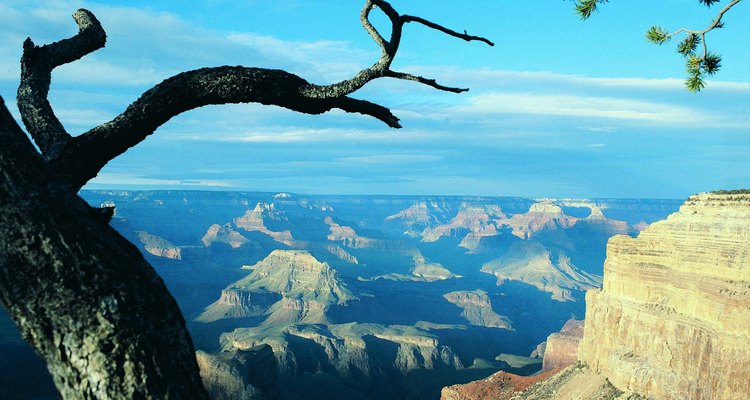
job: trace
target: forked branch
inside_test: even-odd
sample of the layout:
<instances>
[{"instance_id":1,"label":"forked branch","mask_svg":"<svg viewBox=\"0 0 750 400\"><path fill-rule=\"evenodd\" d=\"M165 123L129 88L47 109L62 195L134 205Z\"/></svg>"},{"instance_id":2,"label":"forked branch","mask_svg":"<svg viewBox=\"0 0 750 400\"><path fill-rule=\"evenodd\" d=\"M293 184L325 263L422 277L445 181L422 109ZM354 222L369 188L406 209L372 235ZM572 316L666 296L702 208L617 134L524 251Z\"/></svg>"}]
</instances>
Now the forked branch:
<instances>
[{"instance_id":1,"label":"forked branch","mask_svg":"<svg viewBox=\"0 0 750 400\"><path fill-rule=\"evenodd\" d=\"M46 157L54 157L71 138L55 115L47 99L51 80L51 71L58 66L75 61L105 45L106 35L99 22L93 14L86 10L81 9L72 15L79 28L79 33L71 38L39 47L35 46L31 39L27 38L23 45L23 53L21 61L21 78L17 96L18 107L27 130Z\"/></svg>"},{"instance_id":2,"label":"forked branch","mask_svg":"<svg viewBox=\"0 0 750 400\"><path fill-rule=\"evenodd\" d=\"M400 46L404 23L415 22L453 37L469 41L481 41L491 46L495 44L486 38L458 32L417 16L399 14L388 2L381 0L367 0L360 14L360 21L365 30L381 48L381 57L375 64L362 70L353 78L329 85L310 85L304 90L304 94L313 97L335 97L349 94L357 90L373 79L387 77L414 81L425 84L437 89L457 93L469 90L440 85L433 79L426 78L410 74L391 71L390 67ZM391 34L389 40L385 40L369 19L370 11L377 7L387 16L391 23Z\"/></svg>"},{"instance_id":3,"label":"forked branch","mask_svg":"<svg viewBox=\"0 0 750 400\"><path fill-rule=\"evenodd\" d=\"M52 71L55 67L78 59L104 46L107 35L92 13L86 10L78 10L73 16L79 26L79 33L71 38L40 47L35 46L29 38L24 44L21 84L18 93L18 101L24 123L41 150L43 155L69 185L77 189L97 175L108 162L142 141L171 118L186 111L207 105L238 103L255 103L275 105L306 114L320 114L335 108L376 118L394 128L401 128L398 120L387 107L347 96L369 82L380 77L387 77L415 81L437 89L456 93L468 90L441 85L434 80L406 73L391 71L390 66L399 48L404 23L414 22L466 41L479 41L493 45L488 39L455 31L419 17L399 14L386 0L367 0L359 16L363 27L382 50L381 58L373 65L359 72L353 78L330 85L315 85L296 75L280 70L229 66L199 69L182 73L167 79L146 92L117 117L76 137L71 137L56 117L47 99ZM370 11L379 8L390 20L392 27L390 37L386 40L370 22Z\"/></svg>"}]
</instances>

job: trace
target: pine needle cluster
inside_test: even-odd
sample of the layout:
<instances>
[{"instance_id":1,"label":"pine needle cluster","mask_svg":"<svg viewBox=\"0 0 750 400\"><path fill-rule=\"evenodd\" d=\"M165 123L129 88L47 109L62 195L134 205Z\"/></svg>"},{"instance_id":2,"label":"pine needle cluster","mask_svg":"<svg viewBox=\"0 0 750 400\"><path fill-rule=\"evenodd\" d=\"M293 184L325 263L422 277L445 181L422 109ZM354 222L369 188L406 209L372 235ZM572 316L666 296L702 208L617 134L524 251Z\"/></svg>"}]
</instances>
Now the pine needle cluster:
<instances>
[{"instance_id":1,"label":"pine needle cluster","mask_svg":"<svg viewBox=\"0 0 750 400\"><path fill-rule=\"evenodd\" d=\"M653 26L646 31L645 36L648 41L658 45L666 43L674 36L684 33L684 38L677 44L677 52L685 58L686 68L688 75L685 82L686 87L691 91L697 92L705 87L705 76L712 76L721 69L721 56L708 50L706 42L706 34L715 29L723 28L724 24L721 20L724 14L742 0L731 0L718 14L709 26L702 30L694 30L681 28L671 33L662 26ZM575 0L575 11L583 20L587 19L597 10L597 6L610 0ZM722 0L699 0L700 3L708 7L720 2Z\"/></svg>"}]
</instances>

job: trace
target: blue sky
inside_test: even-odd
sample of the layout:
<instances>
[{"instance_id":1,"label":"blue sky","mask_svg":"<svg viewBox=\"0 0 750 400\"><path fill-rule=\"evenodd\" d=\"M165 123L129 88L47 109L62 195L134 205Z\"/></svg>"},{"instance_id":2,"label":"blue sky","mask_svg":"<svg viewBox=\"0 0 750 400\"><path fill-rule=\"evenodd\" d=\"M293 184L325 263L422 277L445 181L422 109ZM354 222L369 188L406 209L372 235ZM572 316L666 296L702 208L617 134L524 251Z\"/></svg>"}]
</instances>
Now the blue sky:
<instances>
[{"instance_id":1,"label":"blue sky","mask_svg":"<svg viewBox=\"0 0 750 400\"><path fill-rule=\"evenodd\" d=\"M709 47L723 56L723 68L699 95L683 89L684 65L672 42L660 47L647 43L643 35L648 26L703 28L717 12L691 0L611 0L590 21L579 21L569 0L521 2L480 0L469 2L399 0L392 3L401 12L422 16L453 28L493 39L495 47L461 41L420 26L407 26L394 68L438 79L440 83L471 88L466 94L444 93L412 82L382 79L369 84L353 96L387 105L402 119L403 130L393 130L368 117L334 112L321 116L300 115L279 108L254 105L215 106L192 111L171 120L146 141L109 164L88 188L257 190L347 194L448 194L516 196L681 198L699 191L750 187L750 5L743 1L726 16L726 28L709 34ZM50 100L68 131L76 135L112 118L151 86L181 71L207 66L240 65L286 69L319 84L345 79L376 60L380 52L359 25L359 1L138 1L10 1L0 3L0 93L12 107L18 82L21 42L29 35L38 45L74 35L77 29L69 15L81 6L95 12L108 34L107 46L75 63L58 68L54 73ZM375 20L379 27L386 28L383 18Z\"/></svg>"}]
</instances>

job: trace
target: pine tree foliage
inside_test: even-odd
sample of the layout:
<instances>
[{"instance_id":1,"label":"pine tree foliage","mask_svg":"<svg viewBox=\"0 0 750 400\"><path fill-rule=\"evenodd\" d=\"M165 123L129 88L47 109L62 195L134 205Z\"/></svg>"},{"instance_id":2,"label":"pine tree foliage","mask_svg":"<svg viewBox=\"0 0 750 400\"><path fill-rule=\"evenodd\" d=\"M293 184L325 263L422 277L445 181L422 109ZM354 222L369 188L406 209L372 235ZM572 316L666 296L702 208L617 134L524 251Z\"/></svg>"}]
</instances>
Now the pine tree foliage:
<instances>
[{"instance_id":1,"label":"pine tree foliage","mask_svg":"<svg viewBox=\"0 0 750 400\"><path fill-rule=\"evenodd\" d=\"M697 92L704 88L705 84L704 77L714 75L721 67L721 56L710 51L706 42L706 34L715 29L719 29L724 27L722 19L727 11L743 0L732 0L719 11L711 23L704 29L695 29L681 28L671 32L660 26L652 26L647 30L645 35L647 40L655 44L661 45L678 35L684 35L683 39L677 44L677 52L685 58L687 75L685 86L691 91ZM609 0L575 0L575 11L583 20L587 19L597 10L597 6ZM722 0L698 0L708 8Z\"/></svg>"}]
</instances>

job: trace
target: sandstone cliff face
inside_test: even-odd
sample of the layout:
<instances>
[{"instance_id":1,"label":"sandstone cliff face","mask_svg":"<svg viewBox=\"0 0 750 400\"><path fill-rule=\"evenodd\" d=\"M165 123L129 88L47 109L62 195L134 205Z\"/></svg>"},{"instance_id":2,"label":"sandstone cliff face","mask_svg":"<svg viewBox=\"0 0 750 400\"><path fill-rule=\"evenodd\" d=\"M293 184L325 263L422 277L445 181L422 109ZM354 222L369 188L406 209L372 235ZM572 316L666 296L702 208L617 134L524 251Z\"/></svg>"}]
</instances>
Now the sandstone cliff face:
<instances>
[{"instance_id":1,"label":"sandstone cliff face","mask_svg":"<svg viewBox=\"0 0 750 400\"><path fill-rule=\"evenodd\" d=\"M750 399L750 380L747 375L750 364L750 194L702 194L690 197L677 213L648 227L636 239L618 235L609 241L602 289L588 292L585 333L579 351L579 357L595 371L607 377L618 389L631 391L656 399Z\"/></svg>"},{"instance_id":2,"label":"sandstone cliff face","mask_svg":"<svg viewBox=\"0 0 750 400\"><path fill-rule=\"evenodd\" d=\"M511 322L509 318L499 315L494 311L489 297L487 293L478 289L473 291L456 291L445 294L443 297L450 302L463 309L461 316L473 325L499 328L511 330Z\"/></svg>"},{"instance_id":3,"label":"sandstone cliff face","mask_svg":"<svg viewBox=\"0 0 750 400\"><path fill-rule=\"evenodd\" d=\"M510 218L504 219L497 221L498 225L507 226L512 229L512 234L522 239L529 239L541 230L565 228L573 226L579 219L564 214L563 210L558 206L550 202L534 203L526 214L515 214Z\"/></svg>"},{"instance_id":4,"label":"sandstone cliff face","mask_svg":"<svg viewBox=\"0 0 750 400\"><path fill-rule=\"evenodd\" d=\"M277 380L276 367L276 360L270 346L261 345L245 350L235 350L213 354L197 351L196 356L202 380L212 400L261 400L271 398L275 393L275 385Z\"/></svg>"},{"instance_id":5,"label":"sandstone cliff face","mask_svg":"<svg viewBox=\"0 0 750 400\"><path fill-rule=\"evenodd\" d=\"M278 211L273 203L258 203L253 210L247 210L243 215L232 220L236 227L250 232L255 231L260 232L269 236L278 242L293 248L300 248L305 247L305 243L294 239L290 231L286 230L278 232L269 230L265 225L264 219L279 221L283 221L287 219Z\"/></svg>"},{"instance_id":6,"label":"sandstone cliff face","mask_svg":"<svg viewBox=\"0 0 750 400\"><path fill-rule=\"evenodd\" d=\"M381 395L391 398L401 398L395 394L401 387L403 380L411 371L440 369L461 370L464 366L451 347L441 344L436 336L422 329L410 326L349 323L324 325L311 324L288 326L280 329L263 326L250 328L240 328L222 335L221 342L224 350L247 349L262 344L270 345L275 355L280 381L284 384L290 384L310 374L325 374L338 377L348 385L365 388L377 399Z\"/></svg>"},{"instance_id":7,"label":"sandstone cliff face","mask_svg":"<svg viewBox=\"0 0 750 400\"><path fill-rule=\"evenodd\" d=\"M327 320L325 313L328 308L335 305L344 305L349 301L358 300L340 279L337 272L325 263L321 263L307 251L297 250L275 250L256 265L246 267L253 270L249 275L224 289L219 300L207 307L196 320L200 322L210 322L225 318L269 315L267 323L292 323L296 322L321 323Z\"/></svg>"},{"instance_id":8,"label":"sandstone cliff face","mask_svg":"<svg viewBox=\"0 0 750 400\"><path fill-rule=\"evenodd\" d=\"M577 361L579 344L583 336L584 330L584 320L569 319L561 330L548 336L543 354L543 363L542 372L560 369L572 364Z\"/></svg>"},{"instance_id":9,"label":"sandstone cliff face","mask_svg":"<svg viewBox=\"0 0 750 400\"><path fill-rule=\"evenodd\" d=\"M221 225L213 224L208 229L204 236L202 238L202 243L206 246L210 246L215 243L223 243L228 245L233 248L239 248L249 242L249 240L232 228L230 224Z\"/></svg>"},{"instance_id":10,"label":"sandstone cliff face","mask_svg":"<svg viewBox=\"0 0 750 400\"><path fill-rule=\"evenodd\" d=\"M536 242L525 241L514 243L504 255L483 265L480 271L494 275L498 278L498 285L507 280L517 280L535 286L540 290L551 293L553 299L560 301L572 301L571 290L587 290L600 286L600 278L577 268L565 254L558 250L551 250Z\"/></svg>"},{"instance_id":11,"label":"sandstone cliff face","mask_svg":"<svg viewBox=\"0 0 750 400\"><path fill-rule=\"evenodd\" d=\"M155 256L160 257L178 260L181 260L181 249L162 237L157 236L144 231L137 231L138 239L143 245L145 250L149 253Z\"/></svg>"}]
</instances>

